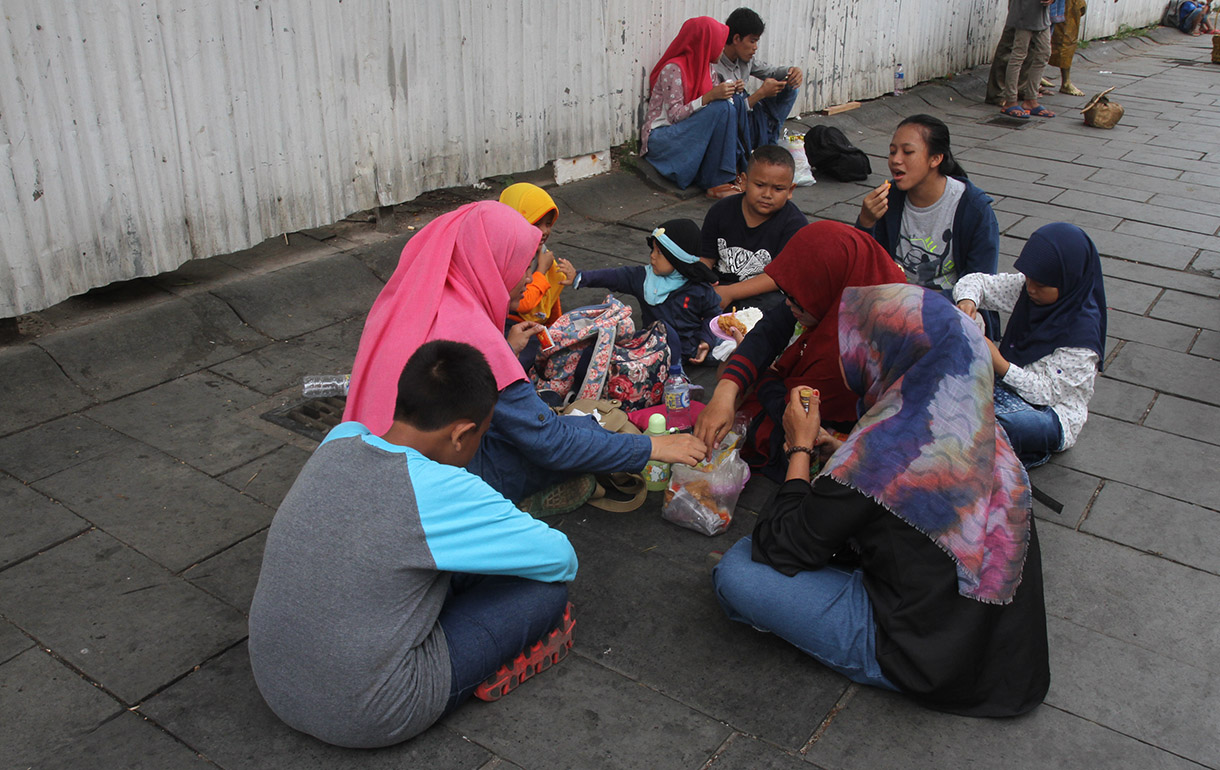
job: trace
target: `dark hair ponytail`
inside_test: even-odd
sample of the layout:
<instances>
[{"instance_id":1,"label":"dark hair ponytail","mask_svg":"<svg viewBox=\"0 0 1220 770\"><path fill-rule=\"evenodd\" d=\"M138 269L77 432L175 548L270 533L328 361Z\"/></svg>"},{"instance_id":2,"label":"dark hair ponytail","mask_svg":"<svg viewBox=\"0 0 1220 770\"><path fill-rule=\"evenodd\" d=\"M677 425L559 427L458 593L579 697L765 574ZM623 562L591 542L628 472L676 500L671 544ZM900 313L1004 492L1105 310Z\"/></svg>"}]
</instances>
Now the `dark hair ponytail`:
<instances>
[{"instance_id":1,"label":"dark hair ponytail","mask_svg":"<svg viewBox=\"0 0 1220 770\"><path fill-rule=\"evenodd\" d=\"M943 176L967 178L967 173L953 157L950 147L950 136L948 128L944 122L937 118L926 114L917 114L908 117L901 121L898 127L909 125L915 125L921 127L929 155L941 154L943 157L938 169Z\"/></svg>"}]
</instances>

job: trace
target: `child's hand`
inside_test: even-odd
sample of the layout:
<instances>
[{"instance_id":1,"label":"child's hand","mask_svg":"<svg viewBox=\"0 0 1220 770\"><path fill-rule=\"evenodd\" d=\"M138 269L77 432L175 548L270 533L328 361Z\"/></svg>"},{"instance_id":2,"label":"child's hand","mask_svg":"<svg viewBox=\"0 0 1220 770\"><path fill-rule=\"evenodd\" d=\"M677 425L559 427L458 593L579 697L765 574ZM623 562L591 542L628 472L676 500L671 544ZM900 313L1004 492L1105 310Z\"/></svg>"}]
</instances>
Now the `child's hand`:
<instances>
[{"instance_id":1,"label":"child's hand","mask_svg":"<svg viewBox=\"0 0 1220 770\"><path fill-rule=\"evenodd\" d=\"M719 307L723 310L736 300L730 287L731 286L718 284L712 287L720 299Z\"/></svg>"},{"instance_id":2,"label":"child's hand","mask_svg":"<svg viewBox=\"0 0 1220 770\"><path fill-rule=\"evenodd\" d=\"M736 81L726 81L715 86L702 96L702 102L705 106L713 101L729 99L736 93Z\"/></svg>"},{"instance_id":3,"label":"child's hand","mask_svg":"<svg viewBox=\"0 0 1220 770\"><path fill-rule=\"evenodd\" d=\"M871 228L888 210L888 194L890 186L890 181L886 180L866 196L863 201L859 218L859 224L865 228Z\"/></svg>"},{"instance_id":4,"label":"child's hand","mask_svg":"<svg viewBox=\"0 0 1220 770\"><path fill-rule=\"evenodd\" d=\"M548 272L555 259L554 253L542 245L538 255L538 263L537 272L541 273L544 275Z\"/></svg>"},{"instance_id":5,"label":"child's hand","mask_svg":"<svg viewBox=\"0 0 1220 770\"><path fill-rule=\"evenodd\" d=\"M558 258L557 263L564 277L560 279L561 285L568 286L574 282L577 272L573 265L569 260L562 258Z\"/></svg>"},{"instance_id":6,"label":"child's hand","mask_svg":"<svg viewBox=\"0 0 1220 770\"><path fill-rule=\"evenodd\" d=\"M991 339L984 336L984 341L988 346L993 366L993 370L996 376L1001 377L1005 376L1011 364L1003 357L995 343Z\"/></svg>"},{"instance_id":7,"label":"child's hand","mask_svg":"<svg viewBox=\"0 0 1220 770\"><path fill-rule=\"evenodd\" d=\"M507 340L515 356L518 355L524 350L530 339L545 328L542 324L529 321L523 321L512 326L507 335Z\"/></svg>"},{"instance_id":8,"label":"child's hand","mask_svg":"<svg viewBox=\"0 0 1220 770\"><path fill-rule=\"evenodd\" d=\"M976 318L977 314L977 305L973 300L967 299L962 299L957 303L957 307L965 314L972 319Z\"/></svg>"},{"instance_id":9,"label":"child's hand","mask_svg":"<svg viewBox=\"0 0 1220 770\"><path fill-rule=\"evenodd\" d=\"M699 342L699 344L694 355L690 359L691 363L700 364L704 362L710 349L710 345L705 341Z\"/></svg>"},{"instance_id":10,"label":"child's hand","mask_svg":"<svg viewBox=\"0 0 1220 770\"><path fill-rule=\"evenodd\" d=\"M787 78L787 85L796 88L802 84L803 80L803 75L802 71L799 67L793 66L788 69Z\"/></svg>"},{"instance_id":11,"label":"child's hand","mask_svg":"<svg viewBox=\"0 0 1220 770\"><path fill-rule=\"evenodd\" d=\"M813 448L820 429L820 405L819 392L814 388L807 413L799 394L806 386L792 388L789 397L789 401L782 418L786 442L790 446L799 446Z\"/></svg>"},{"instance_id":12,"label":"child's hand","mask_svg":"<svg viewBox=\"0 0 1220 770\"><path fill-rule=\"evenodd\" d=\"M827 431L823 428L819 426L819 430L813 446L818 450L820 459L824 462L838 450L842 446L843 442Z\"/></svg>"}]
</instances>

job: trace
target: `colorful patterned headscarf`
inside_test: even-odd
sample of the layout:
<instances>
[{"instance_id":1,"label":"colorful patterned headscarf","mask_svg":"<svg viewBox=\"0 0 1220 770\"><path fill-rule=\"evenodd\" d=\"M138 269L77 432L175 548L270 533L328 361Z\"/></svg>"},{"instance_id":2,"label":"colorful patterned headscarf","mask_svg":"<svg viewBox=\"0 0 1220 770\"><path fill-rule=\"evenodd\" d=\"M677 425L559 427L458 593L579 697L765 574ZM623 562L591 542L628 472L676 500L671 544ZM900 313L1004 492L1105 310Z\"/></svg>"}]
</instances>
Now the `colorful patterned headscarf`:
<instances>
[{"instance_id":1,"label":"colorful patterned headscarf","mask_svg":"<svg viewBox=\"0 0 1220 770\"><path fill-rule=\"evenodd\" d=\"M865 494L937 543L955 561L960 595L983 602L1005 604L1011 601L1019 584L1029 542L1031 506L1028 476L994 419L992 363L978 327L938 293L908 284L844 289L838 319L842 361L847 384L860 398L861 419L841 448L831 457L823 473Z\"/></svg>"}]
</instances>

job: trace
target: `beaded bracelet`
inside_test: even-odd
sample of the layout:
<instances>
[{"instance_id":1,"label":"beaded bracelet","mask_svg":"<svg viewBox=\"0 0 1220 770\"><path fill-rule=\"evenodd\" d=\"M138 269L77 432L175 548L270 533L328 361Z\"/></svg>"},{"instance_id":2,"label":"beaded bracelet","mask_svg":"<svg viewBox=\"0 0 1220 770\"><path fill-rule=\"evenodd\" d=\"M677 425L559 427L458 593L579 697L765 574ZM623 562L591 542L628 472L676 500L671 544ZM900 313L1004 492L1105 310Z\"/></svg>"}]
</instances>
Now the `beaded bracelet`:
<instances>
[{"instance_id":1,"label":"beaded bracelet","mask_svg":"<svg viewBox=\"0 0 1220 770\"><path fill-rule=\"evenodd\" d=\"M816 457L815 452L812 448L801 446L793 446L788 449L785 454L789 460L794 453L803 452L808 454L812 460Z\"/></svg>"}]
</instances>

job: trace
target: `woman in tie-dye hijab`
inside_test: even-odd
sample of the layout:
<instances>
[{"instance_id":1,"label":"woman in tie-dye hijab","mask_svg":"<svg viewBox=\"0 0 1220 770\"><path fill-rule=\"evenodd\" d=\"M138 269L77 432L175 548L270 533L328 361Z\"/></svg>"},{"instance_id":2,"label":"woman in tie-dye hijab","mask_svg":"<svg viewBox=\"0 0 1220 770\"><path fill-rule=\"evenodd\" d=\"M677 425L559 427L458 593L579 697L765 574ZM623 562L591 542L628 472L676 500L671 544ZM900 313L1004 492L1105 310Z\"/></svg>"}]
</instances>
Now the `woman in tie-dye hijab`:
<instances>
[{"instance_id":1,"label":"woman in tie-dye hijab","mask_svg":"<svg viewBox=\"0 0 1220 770\"><path fill-rule=\"evenodd\" d=\"M1006 716L1027 712L1042 701L1050 682L1039 550L1031 512L1028 478L993 415L991 359L979 328L938 293L905 284L844 289L837 315L844 381L859 398L860 420L842 443L821 428L817 393L806 411L794 387L783 420L789 462L786 480L752 532L727 552L713 574L717 595L730 618L779 635L824 664L858 682L900 691L935 709L973 716ZM811 481L809 472L815 454L825 459L825 468Z\"/></svg>"}]
</instances>

